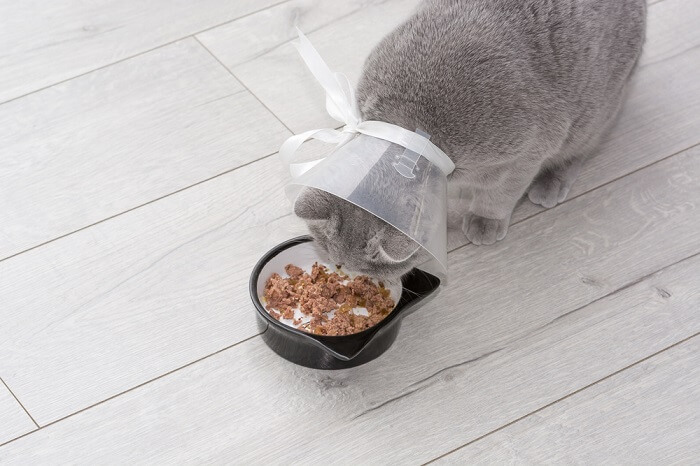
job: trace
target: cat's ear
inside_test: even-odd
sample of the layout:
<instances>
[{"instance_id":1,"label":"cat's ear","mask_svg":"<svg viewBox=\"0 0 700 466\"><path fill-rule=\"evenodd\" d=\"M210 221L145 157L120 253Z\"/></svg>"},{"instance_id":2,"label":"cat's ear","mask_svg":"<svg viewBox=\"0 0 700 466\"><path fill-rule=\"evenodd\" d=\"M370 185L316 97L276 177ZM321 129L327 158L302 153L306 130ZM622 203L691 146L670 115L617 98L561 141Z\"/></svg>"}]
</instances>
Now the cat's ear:
<instances>
[{"instance_id":1,"label":"cat's ear","mask_svg":"<svg viewBox=\"0 0 700 466\"><path fill-rule=\"evenodd\" d=\"M418 250L420 246L404 234L393 228L387 228L384 233L382 238L378 246L379 252L384 261L391 263L401 263L406 261L412 257Z\"/></svg>"},{"instance_id":2,"label":"cat's ear","mask_svg":"<svg viewBox=\"0 0 700 466\"><path fill-rule=\"evenodd\" d=\"M330 218L331 212L331 206L330 195L324 192L314 188L304 188L296 199L294 206L294 213L300 218L306 220L326 220Z\"/></svg>"}]
</instances>

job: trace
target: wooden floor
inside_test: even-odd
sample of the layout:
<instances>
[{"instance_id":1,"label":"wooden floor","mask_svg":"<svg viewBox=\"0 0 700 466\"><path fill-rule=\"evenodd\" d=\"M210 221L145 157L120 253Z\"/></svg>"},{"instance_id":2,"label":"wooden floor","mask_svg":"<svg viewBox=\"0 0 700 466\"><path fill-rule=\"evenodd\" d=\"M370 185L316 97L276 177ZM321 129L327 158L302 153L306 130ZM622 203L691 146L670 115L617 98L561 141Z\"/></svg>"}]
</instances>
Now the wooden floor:
<instances>
[{"instance_id":1,"label":"wooden floor","mask_svg":"<svg viewBox=\"0 0 700 466\"><path fill-rule=\"evenodd\" d=\"M488 248L468 245L460 232L450 232L451 284L434 301L406 319L396 344L381 358L356 369L333 372L314 371L287 363L269 350L259 336L246 286L252 266L267 249L306 230L282 200L285 175L274 152L291 133L336 123L325 115L323 95L289 43L297 21L332 67L356 82L365 56L377 41L410 13L418 0L222 0L133 2L55 0L43 3L0 1L0 317L0 464L260 463L558 463L697 463L700 459L700 55L700 10L697 0L650 0L648 42L620 123L582 173L566 202L547 211L523 201L506 240Z\"/></svg>"}]
</instances>

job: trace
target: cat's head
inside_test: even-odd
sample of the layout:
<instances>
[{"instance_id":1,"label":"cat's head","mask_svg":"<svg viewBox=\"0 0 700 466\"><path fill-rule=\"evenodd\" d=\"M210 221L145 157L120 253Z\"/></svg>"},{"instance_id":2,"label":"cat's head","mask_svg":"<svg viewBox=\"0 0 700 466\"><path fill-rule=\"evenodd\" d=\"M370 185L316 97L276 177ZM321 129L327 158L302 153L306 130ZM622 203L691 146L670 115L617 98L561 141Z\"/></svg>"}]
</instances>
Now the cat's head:
<instances>
[{"instance_id":1,"label":"cat's head","mask_svg":"<svg viewBox=\"0 0 700 466\"><path fill-rule=\"evenodd\" d=\"M348 270L382 278L398 278L426 260L426 253L418 244L396 229L377 217L347 201L343 200L323 191L313 188L304 188L295 202L294 210L296 215L305 220L316 242L327 252L334 263L341 265Z\"/></svg>"}]
</instances>

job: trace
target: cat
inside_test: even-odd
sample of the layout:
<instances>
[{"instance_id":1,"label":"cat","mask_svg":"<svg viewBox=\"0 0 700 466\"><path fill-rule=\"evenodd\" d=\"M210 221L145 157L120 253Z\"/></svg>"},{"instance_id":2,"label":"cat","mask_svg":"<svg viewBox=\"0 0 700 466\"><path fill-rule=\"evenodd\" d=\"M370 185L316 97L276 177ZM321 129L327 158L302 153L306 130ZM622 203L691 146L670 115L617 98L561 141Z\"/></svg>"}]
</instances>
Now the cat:
<instances>
[{"instance_id":1,"label":"cat","mask_svg":"<svg viewBox=\"0 0 700 466\"><path fill-rule=\"evenodd\" d=\"M645 37L646 0L425 0L413 14L377 45L366 60L357 91L358 106L365 120L383 120L412 130L421 127L457 166L449 178L451 224L459 224L467 239L476 245L488 245L505 238L514 206L526 193L530 201L549 209L565 199L583 163L595 150L601 138L613 124L624 99L625 90L638 61ZM306 221L313 236L329 253L332 260L351 269L378 276L400 276L427 259L425 252L400 232L365 211L321 191L307 187L295 202L295 214Z\"/></svg>"}]
</instances>

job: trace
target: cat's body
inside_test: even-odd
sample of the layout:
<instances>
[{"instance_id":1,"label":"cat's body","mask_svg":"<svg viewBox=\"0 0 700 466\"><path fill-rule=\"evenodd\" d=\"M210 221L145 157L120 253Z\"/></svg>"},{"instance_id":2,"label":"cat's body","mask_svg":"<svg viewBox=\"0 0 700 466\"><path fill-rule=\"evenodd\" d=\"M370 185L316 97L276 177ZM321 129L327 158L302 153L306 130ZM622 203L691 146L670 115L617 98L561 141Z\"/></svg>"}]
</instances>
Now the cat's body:
<instances>
[{"instance_id":1,"label":"cat's body","mask_svg":"<svg viewBox=\"0 0 700 466\"><path fill-rule=\"evenodd\" d=\"M582 162L594 151L601 137L614 120L623 100L625 88L640 54L644 38L646 9L645 0L426 0L408 20L385 38L368 57L358 88L358 104L365 119L386 121L410 129L422 128L457 166L449 181L451 193L459 193L458 205L451 206L451 212L463 212L462 228L470 242L489 245L505 236L514 206L526 191L531 201L549 208L565 198ZM395 261L402 257L402 250L392 251L395 234L379 239L377 232L385 228L379 220L363 216L363 223L376 225L366 229L366 240L382 245L384 260ZM297 214L306 219L320 201L323 193L308 193L297 202ZM339 246L335 259L362 264L364 252ZM325 224L327 240L344 245L343 231L329 232ZM337 204L326 211L328 217L350 215ZM402 259L407 270L422 258ZM324 217L315 214L314 235ZM377 263L377 272L388 273ZM324 199L331 204L343 201Z\"/></svg>"}]
</instances>

